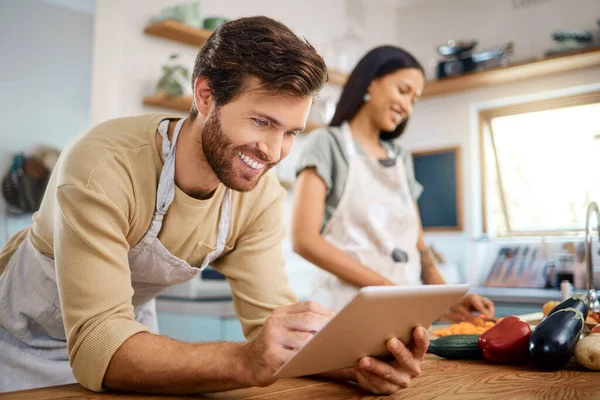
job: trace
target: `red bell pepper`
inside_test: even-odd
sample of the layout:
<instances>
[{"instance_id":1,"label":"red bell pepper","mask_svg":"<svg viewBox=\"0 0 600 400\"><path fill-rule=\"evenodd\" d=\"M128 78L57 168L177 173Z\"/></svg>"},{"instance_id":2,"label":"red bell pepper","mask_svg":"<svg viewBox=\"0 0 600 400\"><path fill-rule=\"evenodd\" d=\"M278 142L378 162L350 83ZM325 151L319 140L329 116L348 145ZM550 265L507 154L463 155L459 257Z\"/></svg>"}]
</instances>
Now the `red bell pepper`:
<instances>
[{"instance_id":1,"label":"red bell pepper","mask_svg":"<svg viewBox=\"0 0 600 400\"><path fill-rule=\"evenodd\" d=\"M482 350L483 356L488 362L501 364L504 363L521 363L527 361L529 354L529 338L532 332L530 325L526 322L514 316L510 316L503 319L494 326L482 334L478 341L479 346Z\"/></svg>"}]
</instances>

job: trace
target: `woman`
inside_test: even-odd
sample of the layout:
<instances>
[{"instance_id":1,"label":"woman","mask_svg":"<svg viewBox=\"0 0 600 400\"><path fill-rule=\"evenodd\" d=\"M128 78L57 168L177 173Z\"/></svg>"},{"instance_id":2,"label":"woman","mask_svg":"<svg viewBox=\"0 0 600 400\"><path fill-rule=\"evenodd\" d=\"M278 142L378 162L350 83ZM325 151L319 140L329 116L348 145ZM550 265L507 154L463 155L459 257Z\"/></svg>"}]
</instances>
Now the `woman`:
<instances>
[{"instance_id":1,"label":"woman","mask_svg":"<svg viewBox=\"0 0 600 400\"><path fill-rule=\"evenodd\" d=\"M414 179L411 155L393 142L403 133L413 112L413 107L424 86L424 70L412 55L397 47L383 46L372 50L360 61L348 79L329 127L311 133L298 163L294 213L292 223L292 239L295 251L321 269L316 277L312 299L338 312L353 296L359 287L381 285L445 284L444 280L436 266L423 240L422 228L416 202L422 190L421 185ZM494 306L490 300L476 295L467 295L446 314L444 320L460 321L471 318L478 312L489 318L494 317Z\"/></svg>"}]
</instances>

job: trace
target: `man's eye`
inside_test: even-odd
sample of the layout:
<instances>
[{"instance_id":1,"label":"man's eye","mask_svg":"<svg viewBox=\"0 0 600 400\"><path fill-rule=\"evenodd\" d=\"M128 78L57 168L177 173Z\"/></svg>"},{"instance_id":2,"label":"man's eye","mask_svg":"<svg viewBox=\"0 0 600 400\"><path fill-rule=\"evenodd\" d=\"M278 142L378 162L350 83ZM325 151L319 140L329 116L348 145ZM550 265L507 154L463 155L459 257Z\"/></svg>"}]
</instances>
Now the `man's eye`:
<instances>
[{"instance_id":1,"label":"man's eye","mask_svg":"<svg viewBox=\"0 0 600 400\"><path fill-rule=\"evenodd\" d=\"M286 136L295 136L298 134L294 131L287 131L285 132Z\"/></svg>"},{"instance_id":2,"label":"man's eye","mask_svg":"<svg viewBox=\"0 0 600 400\"><path fill-rule=\"evenodd\" d=\"M263 127L268 127L269 125L269 121L262 119L254 119L255 122L258 126Z\"/></svg>"}]
</instances>

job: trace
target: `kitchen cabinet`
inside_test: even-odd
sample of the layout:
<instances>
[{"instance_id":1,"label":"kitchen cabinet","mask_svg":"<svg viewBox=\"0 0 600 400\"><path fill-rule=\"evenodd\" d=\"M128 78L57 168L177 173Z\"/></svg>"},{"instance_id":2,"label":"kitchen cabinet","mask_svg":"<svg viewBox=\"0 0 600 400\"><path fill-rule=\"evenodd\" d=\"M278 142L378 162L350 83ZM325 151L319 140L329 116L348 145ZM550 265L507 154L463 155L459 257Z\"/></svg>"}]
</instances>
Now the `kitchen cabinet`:
<instances>
[{"instance_id":1,"label":"kitchen cabinet","mask_svg":"<svg viewBox=\"0 0 600 400\"><path fill-rule=\"evenodd\" d=\"M187 313L165 312L158 311L157 315L160 334L179 340L191 342L216 341L245 341L241 325L236 317L225 317L194 315Z\"/></svg>"},{"instance_id":2,"label":"kitchen cabinet","mask_svg":"<svg viewBox=\"0 0 600 400\"><path fill-rule=\"evenodd\" d=\"M556 301L561 299L561 294L560 290L548 289L506 288L498 287L473 287L471 291L480 295L487 297L494 302L496 313L496 317L503 317L511 315L520 315L541 312L544 304L549 301Z\"/></svg>"},{"instance_id":3,"label":"kitchen cabinet","mask_svg":"<svg viewBox=\"0 0 600 400\"><path fill-rule=\"evenodd\" d=\"M223 340L230 341L245 341L242 330L234 310L230 292L226 282L209 282L202 285L207 287L206 297L187 298L158 297L157 302L157 316L160 334L179 340L194 342Z\"/></svg>"},{"instance_id":4,"label":"kitchen cabinet","mask_svg":"<svg viewBox=\"0 0 600 400\"><path fill-rule=\"evenodd\" d=\"M21 230L30 227L32 224L32 215L30 214L19 216L3 216L0 226L1 228L2 234L0 234L0 250L12 236Z\"/></svg>"}]
</instances>

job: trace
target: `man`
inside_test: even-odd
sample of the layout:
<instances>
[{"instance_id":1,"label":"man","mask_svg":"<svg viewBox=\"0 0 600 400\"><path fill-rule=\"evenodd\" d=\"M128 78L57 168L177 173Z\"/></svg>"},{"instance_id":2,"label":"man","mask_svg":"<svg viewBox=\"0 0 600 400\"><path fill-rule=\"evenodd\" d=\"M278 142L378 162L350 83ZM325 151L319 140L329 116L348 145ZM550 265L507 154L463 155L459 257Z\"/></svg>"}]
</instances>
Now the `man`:
<instances>
[{"instance_id":1,"label":"man","mask_svg":"<svg viewBox=\"0 0 600 400\"><path fill-rule=\"evenodd\" d=\"M332 314L314 302L298 303L287 282L280 243L284 236L283 211L284 191L269 170L289 153L295 134L303 130L313 98L326 80L326 64L309 44L295 36L287 27L264 16L234 20L220 27L200 50L193 70L193 106L189 119L160 115L115 119L99 125L72 143L61 155L39 211L34 215L32 227L13 236L0 256L0 296L3 302L0 319L0 382L4 391L77 382L92 390L116 389L129 391L185 393L211 392L273 383L272 374L321 328ZM248 342L185 344L157 334L154 298L166 287L193 279L208 263L228 277L234 304ZM363 387L378 393L393 393L416 376L428 342L423 328L415 330L414 344L408 349L394 339L388 344L397 360L389 364L373 359L362 359L360 368L331 372L330 377L357 380Z\"/></svg>"}]
</instances>

